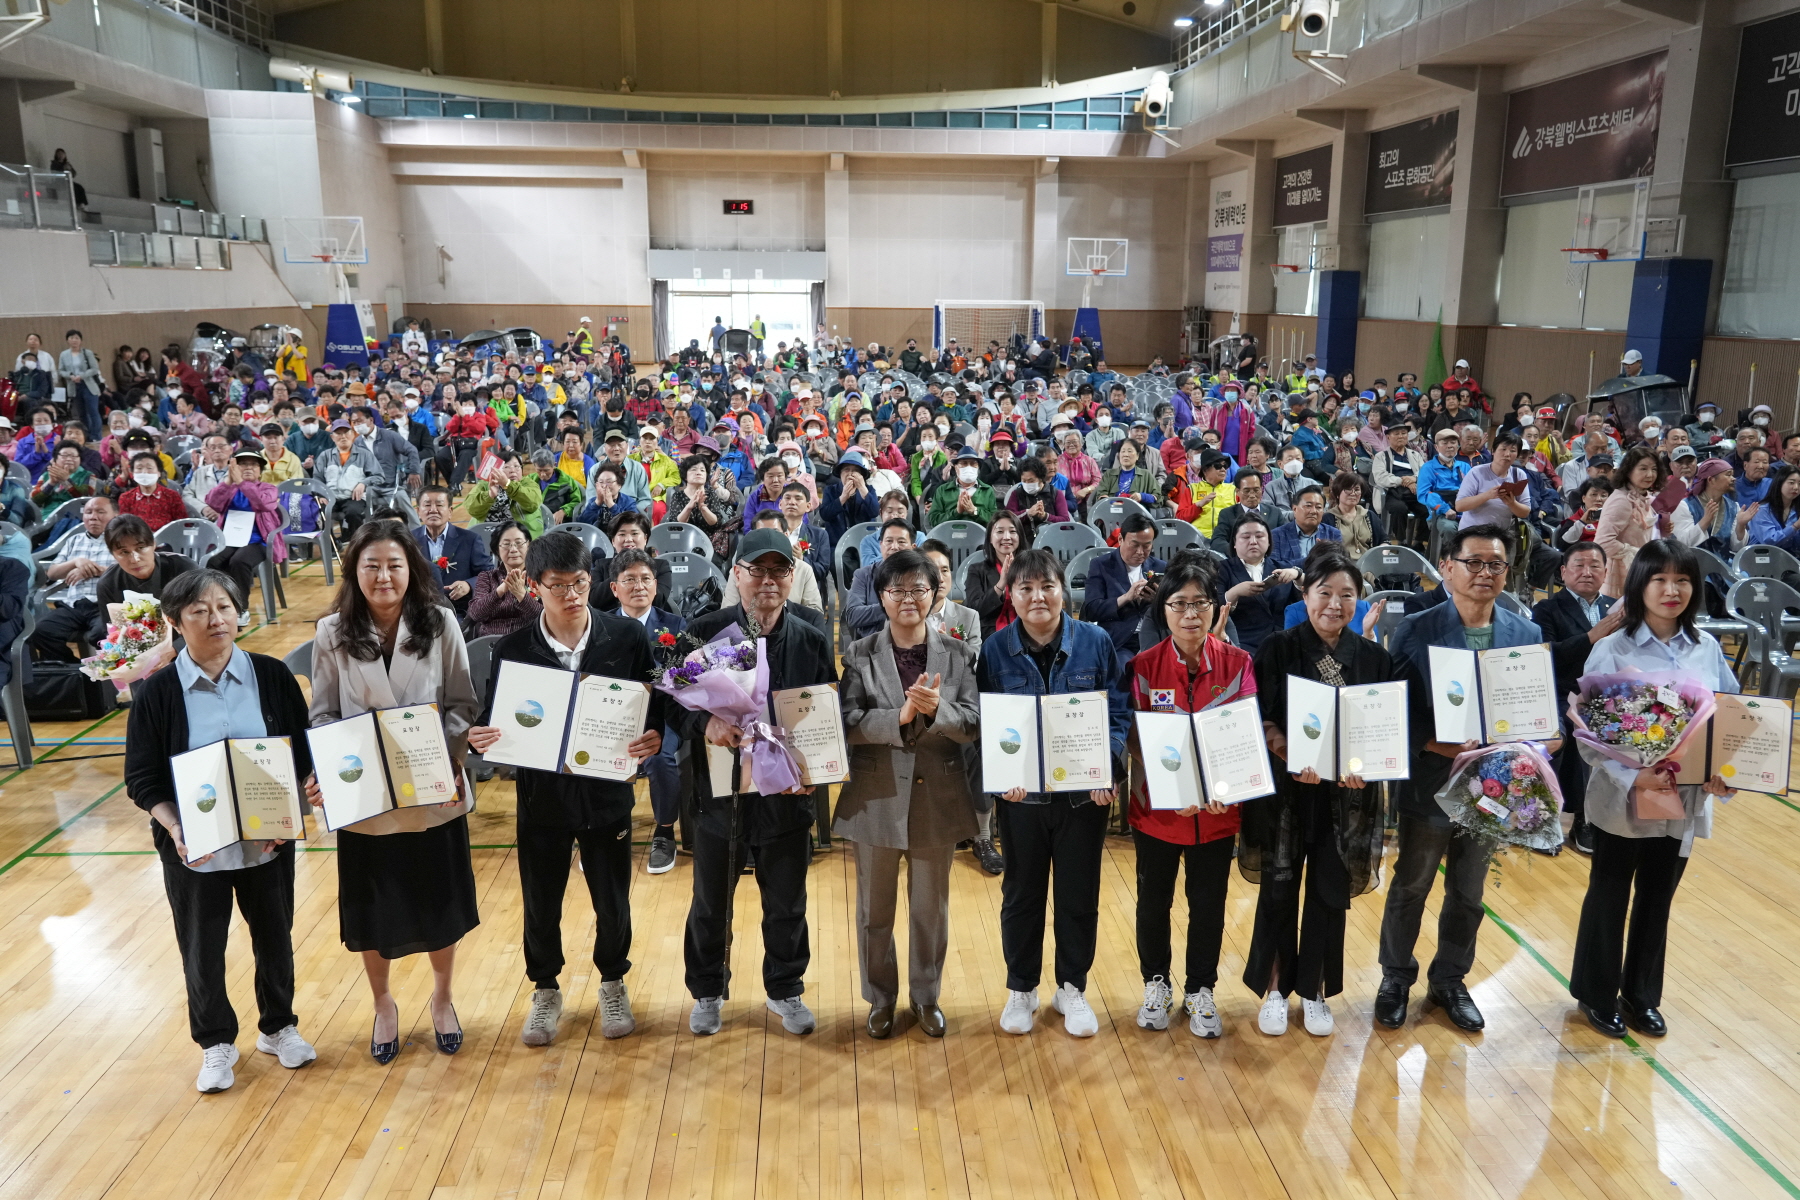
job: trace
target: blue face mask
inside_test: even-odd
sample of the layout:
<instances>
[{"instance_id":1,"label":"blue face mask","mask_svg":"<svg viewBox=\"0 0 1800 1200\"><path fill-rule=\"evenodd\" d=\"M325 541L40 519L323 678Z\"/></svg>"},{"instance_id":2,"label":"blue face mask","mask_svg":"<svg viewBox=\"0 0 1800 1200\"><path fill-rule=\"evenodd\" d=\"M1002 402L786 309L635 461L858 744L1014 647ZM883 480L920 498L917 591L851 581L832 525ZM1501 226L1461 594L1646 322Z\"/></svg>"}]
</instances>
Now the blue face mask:
<instances>
[{"instance_id":1,"label":"blue face mask","mask_svg":"<svg viewBox=\"0 0 1800 1200\"><path fill-rule=\"evenodd\" d=\"M704 391L711 391L714 385L712 381L703 381L701 386Z\"/></svg>"}]
</instances>

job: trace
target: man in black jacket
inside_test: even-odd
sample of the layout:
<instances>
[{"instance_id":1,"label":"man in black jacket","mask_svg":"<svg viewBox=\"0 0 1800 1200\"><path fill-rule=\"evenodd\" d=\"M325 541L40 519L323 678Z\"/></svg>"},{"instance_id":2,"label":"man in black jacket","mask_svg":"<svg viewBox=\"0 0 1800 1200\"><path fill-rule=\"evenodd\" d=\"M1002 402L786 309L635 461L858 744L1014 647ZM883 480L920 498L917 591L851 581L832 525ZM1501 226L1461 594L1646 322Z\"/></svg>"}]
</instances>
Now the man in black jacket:
<instances>
[{"instance_id":1,"label":"man in black jacket","mask_svg":"<svg viewBox=\"0 0 1800 1200\"><path fill-rule=\"evenodd\" d=\"M600 1002L602 1034L608 1038L624 1037L636 1029L623 976L629 971L632 783L519 767L517 771L517 844L524 912L524 956L535 989L522 1037L526 1045L547 1045L555 1036L563 1005L557 977L564 965L560 925L572 849L579 843L583 870L596 916L593 960L601 975ZM544 601L544 615L501 639L495 648L495 666L480 722L469 734L470 747L483 753L502 739L492 711L502 661L650 684L655 664L649 636L642 623L590 609L591 571L587 548L571 533L552 532L530 544L525 570ZM639 761L659 752L666 697L653 690L643 732L626 749Z\"/></svg>"},{"instance_id":2,"label":"man in black jacket","mask_svg":"<svg viewBox=\"0 0 1800 1200\"><path fill-rule=\"evenodd\" d=\"M698 828L694 848L694 893L685 936L686 983L695 1000L689 1027L697 1036L718 1033L727 978L727 917L747 849L755 848L756 877L762 901L763 975L768 1009L781 1017L783 1028L794 1034L812 1033L816 1022L801 996L810 954L806 909L806 877L810 856L809 832L815 820L813 789L803 786L778 796L744 792L734 797L713 797L702 759L696 758ZM734 624L748 635L753 625L766 644L770 691L836 682L838 675L829 639L814 626L793 617L786 599L796 565L793 544L779 529L754 529L740 540L733 572L743 603L697 618L688 629L702 644ZM670 723L690 744L734 748L742 744L742 731L716 715L680 709ZM735 862L728 851L735 804L737 829ZM731 772L739 771L739 754L731 753Z\"/></svg>"},{"instance_id":3,"label":"man in black jacket","mask_svg":"<svg viewBox=\"0 0 1800 1200\"><path fill-rule=\"evenodd\" d=\"M1565 700L1575 691L1592 646L1623 623L1623 607L1599 592L1606 573L1606 551L1595 542L1576 543L1565 555L1560 572L1565 587L1537 604L1531 613L1553 650L1558 696ZM1584 802L1589 770L1570 737L1557 753L1555 763L1566 810L1575 816L1570 838L1578 852L1593 853L1593 837L1584 815Z\"/></svg>"}]
</instances>

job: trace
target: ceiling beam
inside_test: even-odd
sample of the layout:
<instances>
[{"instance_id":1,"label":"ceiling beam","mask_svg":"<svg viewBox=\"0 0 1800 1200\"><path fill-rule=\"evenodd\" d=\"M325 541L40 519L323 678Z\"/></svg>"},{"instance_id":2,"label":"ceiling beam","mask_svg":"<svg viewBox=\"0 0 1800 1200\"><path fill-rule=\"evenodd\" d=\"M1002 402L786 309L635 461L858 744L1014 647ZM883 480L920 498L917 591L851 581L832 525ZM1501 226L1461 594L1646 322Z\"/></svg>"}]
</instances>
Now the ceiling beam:
<instances>
[{"instance_id":1,"label":"ceiling beam","mask_svg":"<svg viewBox=\"0 0 1800 1200\"><path fill-rule=\"evenodd\" d=\"M1314 108L1296 109L1295 115L1303 120L1339 131L1344 130L1351 119L1351 114L1361 110Z\"/></svg>"},{"instance_id":2,"label":"ceiling beam","mask_svg":"<svg viewBox=\"0 0 1800 1200\"><path fill-rule=\"evenodd\" d=\"M1684 27L1698 24L1701 19L1702 0L1610 0L1606 7L1661 26Z\"/></svg>"},{"instance_id":3,"label":"ceiling beam","mask_svg":"<svg viewBox=\"0 0 1800 1200\"><path fill-rule=\"evenodd\" d=\"M1418 77L1465 92L1477 91L1480 81L1480 70L1479 66L1426 64L1418 64L1411 69Z\"/></svg>"}]
</instances>

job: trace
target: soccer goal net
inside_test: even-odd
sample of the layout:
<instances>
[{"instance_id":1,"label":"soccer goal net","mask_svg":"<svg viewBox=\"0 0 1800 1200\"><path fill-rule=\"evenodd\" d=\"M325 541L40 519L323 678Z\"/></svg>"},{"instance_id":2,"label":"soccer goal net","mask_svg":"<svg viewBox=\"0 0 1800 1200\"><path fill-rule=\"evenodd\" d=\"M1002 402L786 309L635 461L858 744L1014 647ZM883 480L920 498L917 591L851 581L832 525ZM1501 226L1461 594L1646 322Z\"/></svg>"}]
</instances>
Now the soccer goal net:
<instances>
[{"instance_id":1,"label":"soccer goal net","mask_svg":"<svg viewBox=\"0 0 1800 1200\"><path fill-rule=\"evenodd\" d=\"M940 301L935 305L934 344L941 348L953 337L961 347L983 350L991 339L1007 346L1015 334L1029 339L1038 338L1044 334L1044 310L1041 304L1029 301Z\"/></svg>"}]
</instances>

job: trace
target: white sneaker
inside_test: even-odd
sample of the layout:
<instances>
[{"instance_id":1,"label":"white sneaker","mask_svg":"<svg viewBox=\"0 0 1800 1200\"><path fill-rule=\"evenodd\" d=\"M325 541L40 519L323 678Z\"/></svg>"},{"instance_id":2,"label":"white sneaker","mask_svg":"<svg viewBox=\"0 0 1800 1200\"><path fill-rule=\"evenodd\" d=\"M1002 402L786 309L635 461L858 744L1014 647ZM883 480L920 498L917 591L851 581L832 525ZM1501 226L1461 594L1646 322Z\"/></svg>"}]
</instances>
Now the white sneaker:
<instances>
[{"instance_id":1,"label":"white sneaker","mask_svg":"<svg viewBox=\"0 0 1800 1200\"><path fill-rule=\"evenodd\" d=\"M1070 984L1064 984L1053 995L1053 1008L1065 1016L1065 1031L1072 1036L1084 1038L1095 1036L1099 1029L1097 1017L1085 998L1084 993Z\"/></svg>"},{"instance_id":2,"label":"white sneaker","mask_svg":"<svg viewBox=\"0 0 1800 1200\"><path fill-rule=\"evenodd\" d=\"M256 1043L256 1048L259 1052L275 1055L283 1067L292 1070L312 1062L317 1058L316 1050L299 1035L296 1026L289 1025L274 1035L259 1034Z\"/></svg>"},{"instance_id":3,"label":"white sneaker","mask_svg":"<svg viewBox=\"0 0 1800 1200\"><path fill-rule=\"evenodd\" d=\"M636 1023L630 1005L627 987L623 980L602 982L600 992L601 1022L603 1038L614 1039L626 1036L635 1031Z\"/></svg>"},{"instance_id":4,"label":"white sneaker","mask_svg":"<svg viewBox=\"0 0 1800 1200\"><path fill-rule=\"evenodd\" d=\"M239 1053L233 1043L220 1043L203 1050L203 1064L196 1081L196 1087L201 1093L212 1094L224 1091L232 1087L235 1081L232 1068L239 1060Z\"/></svg>"},{"instance_id":5,"label":"white sneaker","mask_svg":"<svg viewBox=\"0 0 1800 1200\"><path fill-rule=\"evenodd\" d=\"M531 1009L523 1028L522 1040L525 1045L542 1046L551 1044L558 1030L559 1022L563 1009L563 998L560 989L550 988L540 988L533 991L531 998Z\"/></svg>"},{"instance_id":6,"label":"white sneaker","mask_svg":"<svg viewBox=\"0 0 1800 1200\"><path fill-rule=\"evenodd\" d=\"M690 1031L697 1036L710 1036L718 1033L722 1027L722 997L706 997L696 999L690 1014Z\"/></svg>"},{"instance_id":7,"label":"white sneaker","mask_svg":"<svg viewBox=\"0 0 1800 1200\"><path fill-rule=\"evenodd\" d=\"M1189 1030L1194 1036L1206 1039L1215 1039L1221 1037L1222 1025L1211 988L1204 988L1185 996L1184 1007L1189 1015Z\"/></svg>"},{"instance_id":8,"label":"white sneaker","mask_svg":"<svg viewBox=\"0 0 1800 1200\"><path fill-rule=\"evenodd\" d=\"M1287 1000L1278 990L1271 990L1267 995L1259 1011L1258 1026L1262 1033L1269 1036L1281 1036L1288 1030L1289 1008Z\"/></svg>"},{"instance_id":9,"label":"white sneaker","mask_svg":"<svg viewBox=\"0 0 1800 1200\"><path fill-rule=\"evenodd\" d=\"M1031 1032L1034 1024L1034 1015L1039 1007L1039 998L1035 989L1030 991L1009 991L1008 998L1002 1012L999 1023L1002 1030L1015 1035L1023 1035Z\"/></svg>"},{"instance_id":10,"label":"white sneaker","mask_svg":"<svg viewBox=\"0 0 1800 1200\"><path fill-rule=\"evenodd\" d=\"M1163 976L1158 976L1145 983L1143 1001L1136 1018L1138 1027L1153 1030L1167 1030L1173 990Z\"/></svg>"},{"instance_id":11,"label":"white sneaker","mask_svg":"<svg viewBox=\"0 0 1800 1200\"><path fill-rule=\"evenodd\" d=\"M780 1016L783 1029L792 1034L803 1035L812 1033L816 1028L816 1019L799 995L791 998L778 1000L771 997L766 999L766 1006L768 1010Z\"/></svg>"},{"instance_id":12,"label":"white sneaker","mask_svg":"<svg viewBox=\"0 0 1800 1200\"><path fill-rule=\"evenodd\" d=\"M1334 1018L1328 1002L1321 997L1316 999L1303 999L1304 1027L1309 1034L1321 1037L1328 1036L1334 1032Z\"/></svg>"}]
</instances>

